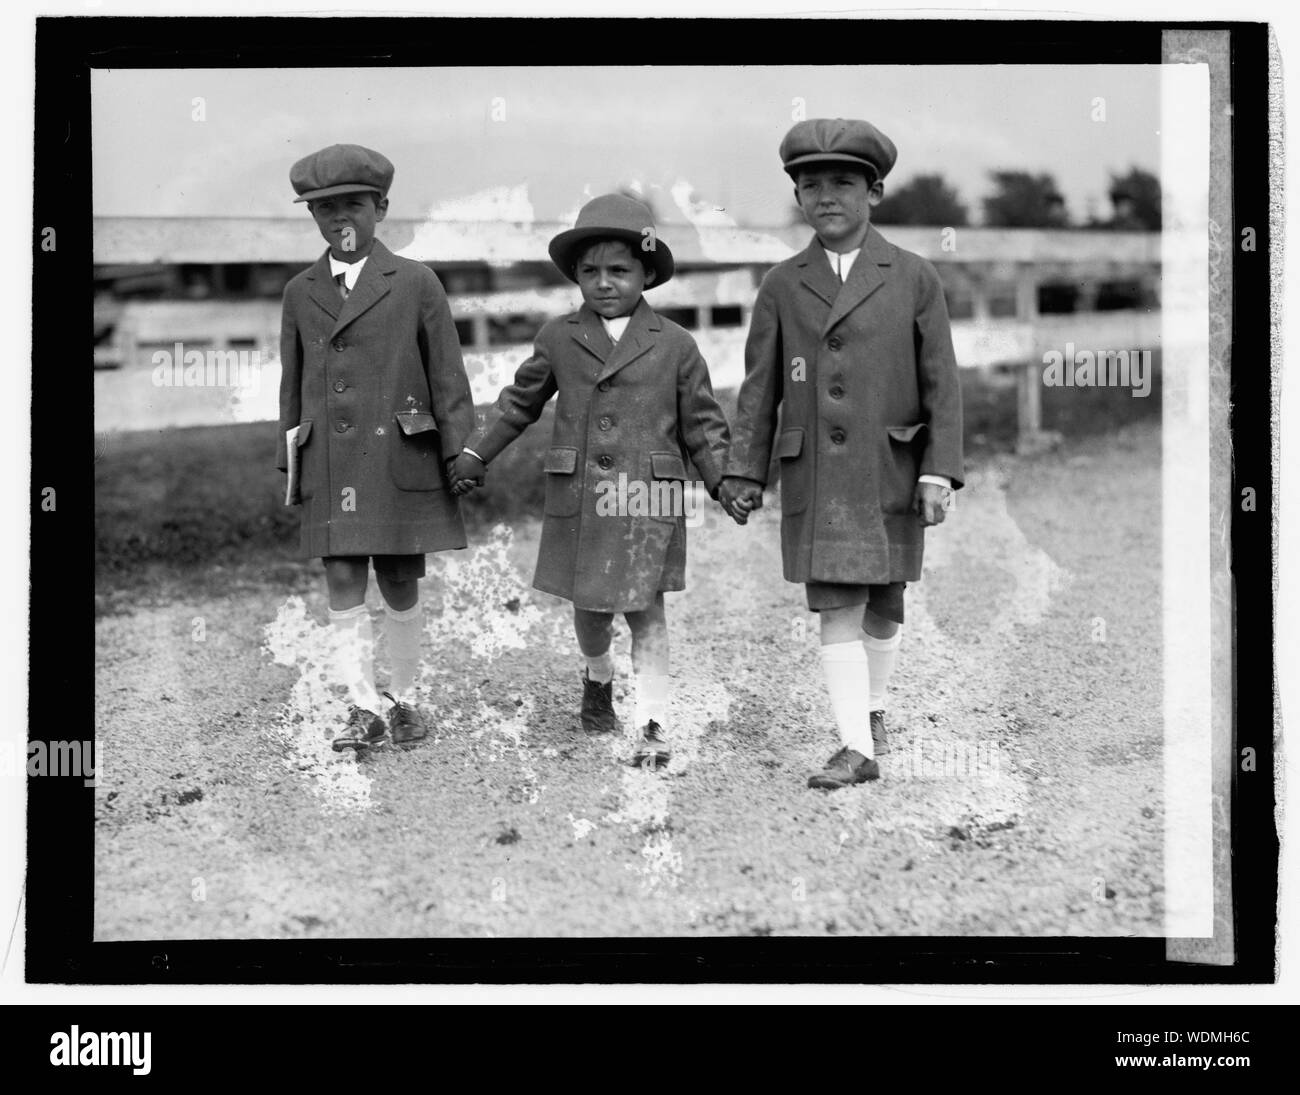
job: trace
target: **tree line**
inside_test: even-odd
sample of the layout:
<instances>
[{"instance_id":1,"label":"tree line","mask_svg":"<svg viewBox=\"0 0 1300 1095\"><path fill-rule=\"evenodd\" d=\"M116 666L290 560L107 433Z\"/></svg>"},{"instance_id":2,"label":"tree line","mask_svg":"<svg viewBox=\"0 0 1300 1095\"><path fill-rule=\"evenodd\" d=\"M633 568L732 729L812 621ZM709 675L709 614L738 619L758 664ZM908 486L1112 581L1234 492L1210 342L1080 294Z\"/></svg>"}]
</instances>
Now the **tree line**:
<instances>
[{"instance_id":1,"label":"tree line","mask_svg":"<svg viewBox=\"0 0 1300 1095\"><path fill-rule=\"evenodd\" d=\"M1073 222L1053 175L1009 170L992 171L993 192L982 199L983 224L988 227L1080 228L1084 229L1158 231L1161 227L1161 191L1159 181L1153 174L1133 166L1125 174L1112 174L1107 196L1111 205L1109 217L1090 216L1080 222ZM939 174L918 175L886 194L872 214L873 224L969 226L968 207L961 201L958 192Z\"/></svg>"}]
</instances>

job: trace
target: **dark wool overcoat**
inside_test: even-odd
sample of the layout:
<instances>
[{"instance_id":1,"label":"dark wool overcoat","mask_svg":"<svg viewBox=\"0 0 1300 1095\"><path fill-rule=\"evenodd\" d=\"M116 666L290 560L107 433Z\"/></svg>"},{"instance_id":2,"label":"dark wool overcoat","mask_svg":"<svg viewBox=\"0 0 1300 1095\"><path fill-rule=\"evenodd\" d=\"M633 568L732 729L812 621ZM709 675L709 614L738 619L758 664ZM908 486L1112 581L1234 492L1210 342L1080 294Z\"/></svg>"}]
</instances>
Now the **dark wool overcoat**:
<instances>
[{"instance_id":1,"label":"dark wool overcoat","mask_svg":"<svg viewBox=\"0 0 1300 1095\"><path fill-rule=\"evenodd\" d=\"M869 584L916 580L922 570L923 526L911 507L919 474L947 475L960 488L964 477L961 396L945 300L936 271L927 260L890 244L872 227L843 285L816 237L806 250L772 268L759 287L746 347L746 374L739 395L726 473L766 483L773 452L780 461L781 533L784 575L788 581Z\"/></svg>"},{"instance_id":2,"label":"dark wool overcoat","mask_svg":"<svg viewBox=\"0 0 1300 1095\"><path fill-rule=\"evenodd\" d=\"M290 281L285 290L281 339L282 370L277 467L287 469L286 430L298 425L302 510L301 554L307 558L340 555L421 554L467 546L458 502L449 490L443 461L458 454L475 423L471 394L447 297L436 275L423 264L395 256L377 240L346 303L330 273L328 253Z\"/></svg>"},{"instance_id":3,"label":"dark wool overcoat","mask_svg":"<svg viewBox=\"0 0 1300 1095\"><path fill-rule=\"evenodd\" d=\"M685 589L686 533L683 499L689 456L711 496L715 496L726 456L728 426L713 394L707 368L692 337L683 328L657 315L642 297L618 343L612 343L598 316L584 304L578 312L549 321L538 334L533 353L497 400L498 417L469 446L489 462L539 416L548 400L558 393L553 436L545 457L546 495L535 587L592 611L623 612L649 608L658 592Z\"/></svg>"}]
</instances>

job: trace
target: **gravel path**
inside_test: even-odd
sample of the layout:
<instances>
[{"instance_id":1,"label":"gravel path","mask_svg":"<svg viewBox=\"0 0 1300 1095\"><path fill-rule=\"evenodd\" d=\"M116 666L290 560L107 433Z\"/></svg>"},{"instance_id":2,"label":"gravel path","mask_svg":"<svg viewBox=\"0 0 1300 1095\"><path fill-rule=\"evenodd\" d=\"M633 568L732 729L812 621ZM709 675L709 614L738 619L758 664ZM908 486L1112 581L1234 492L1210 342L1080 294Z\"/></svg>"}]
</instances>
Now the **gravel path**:
<instances>
[{"instance_id":1,"label":"gravel path","mask_svg":"<svg viewBox=\"0 0 1300 1095\"><path fill-rule=\"evenodd\" d=\"M500 529L457 558L433 557L424 590L428 684L437 733L420 748L357 760L329 751L330 730L344 710L320 677L329 654L322 579L289 565L251 578L236 570L226 598L139 605L98 622L98 734L104 759L97 795L96 939L486 936L862 934L1159 936L1162 932L1159 430L1145 424L1035 459L1002 458L974 469L949 522L928 538L926 578L909 589L907 626L889 714L895 744L878 783L830 794L806 790L805 779L837 745L821 681L815 617L804 611L801 588L781 581L775 500L744 530L712 512L691 535L688 593L670 595L676 759L660 777L622 765L623 740L586 739L577 726L580 669L567 604L528 589L537 528ZM619 627L617 704L630 711L626 627Z\"/></svg>"}]
</instances>

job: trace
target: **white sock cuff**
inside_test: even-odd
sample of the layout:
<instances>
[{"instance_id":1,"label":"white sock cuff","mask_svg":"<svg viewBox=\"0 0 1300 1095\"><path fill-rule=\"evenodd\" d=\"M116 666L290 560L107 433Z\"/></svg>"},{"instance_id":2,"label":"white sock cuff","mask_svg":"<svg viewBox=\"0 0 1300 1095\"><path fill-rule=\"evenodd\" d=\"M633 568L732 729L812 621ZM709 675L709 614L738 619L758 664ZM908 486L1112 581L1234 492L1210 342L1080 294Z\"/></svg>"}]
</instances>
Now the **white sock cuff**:
<instances>
[{"instance_id":1,"label":"white sock cuff","mask_svg":"<svg viewBox=\"0 0 1300 1095\"><path fill-rule=\"evenodd\" d=\"M397 610L393 608L385 602L384 605L384 610L386 614L390 619L401 622L416 618L420 615L421 609L421 605L418 599L416 603L406 610Z\"/></svg>"},{"instance_id":2,"label":"white sock cuff","mask_svg":"<svg viewBox=\"0 0 1300 1095\"><path fill-rule=\"evenodd\" d=\"M866 660L866 653L861 643L857 641L821 645L820 649L823 662L837 663L850 662L861 662Z\"/></svg>"},{"instance_id":3,"label":"white sock cuff","mask_svg":"<svg viewBox=\"0 0 1300 1095\"><path fill-rule=\"evenodd\" d=\"M876 637L864 632L864 637L863 641L866 647L873 650L887 651L897 649L901 642L903 630L901 624L892 637L886 639Z\"/></svg>"},{"instance_id":4,"label":"white sock cuff","mask_svg":"<svg viewBox=\"0 0 1300 1095\"><path fill-rule=\"evenodd\" d=\"M368 615L367 606L363 603L352 608L341 610L329 609L329 617L332 622L346 622L362 618Z\"/></svg>"}]
</instances>

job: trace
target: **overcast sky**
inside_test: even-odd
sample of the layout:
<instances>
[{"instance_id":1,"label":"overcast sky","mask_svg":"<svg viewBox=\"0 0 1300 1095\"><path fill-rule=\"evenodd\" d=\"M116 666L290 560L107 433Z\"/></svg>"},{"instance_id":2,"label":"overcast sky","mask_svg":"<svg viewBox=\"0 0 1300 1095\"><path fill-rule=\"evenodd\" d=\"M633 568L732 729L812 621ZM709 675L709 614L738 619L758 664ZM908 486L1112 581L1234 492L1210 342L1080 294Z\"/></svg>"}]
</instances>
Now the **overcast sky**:
<instances>
[{"instance_id":1,"label":"overcast sky","mask_svg":"<svg viewBox=\"0 0 1300 1095\"><path fill-rule=\"evenodd\" d=\"M1075 220L1108 212L1108 176L1134 165L1159 174L1159 66L974 66L642 68L95 70L93 80L94 201L96 215L237 216L307 215L293 202L287 174L293 161L327 143L356 142L380 150L397 165L389 215L403 218L463 213L568 220L586 197L629 184L649 192L664 221L684 221L680 195L691 193L697 212L721 206L737 223L760 226L786 223L792 195L776 151L800 97L809 117L862 116L880 127L900 149L885 192L919 173L941 172L956 187L977 224L993 168L1053 173ZM194 98L203 98L206 121L192 120ZM1104 98L1105 121L1092 120L1095 98Z\"/></svg>"}]
</instances>

